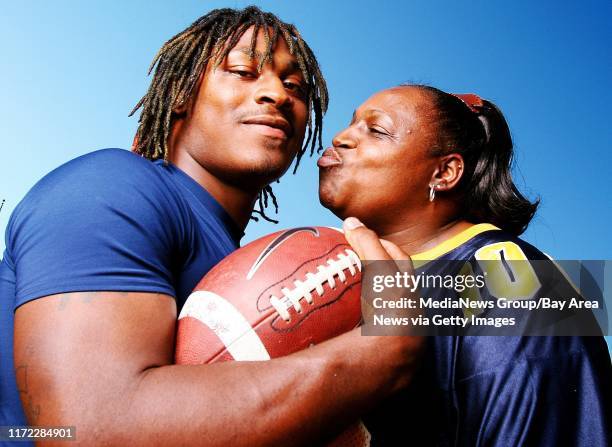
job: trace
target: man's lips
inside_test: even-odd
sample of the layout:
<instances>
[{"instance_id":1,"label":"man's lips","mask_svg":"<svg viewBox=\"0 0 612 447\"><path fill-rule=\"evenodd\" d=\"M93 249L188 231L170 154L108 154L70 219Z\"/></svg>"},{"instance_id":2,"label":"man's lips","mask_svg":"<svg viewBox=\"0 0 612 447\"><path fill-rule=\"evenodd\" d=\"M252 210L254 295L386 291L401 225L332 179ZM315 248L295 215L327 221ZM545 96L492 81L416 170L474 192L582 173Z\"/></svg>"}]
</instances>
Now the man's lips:
<instances>
[{"instance_id":1,"label":"man's lips","mask_svg":"<svg viewBox=\"0 0 612 447\"><path fill-rule=\"evenodd\" d=\"M293 133L292 127L287 120L279 116L267 115L258 115L247 118L242 121L243 124L262 126L266 126L272 129L277 129L269 133L273 136L281 136L280 133L282 133L282 137L286 138L290 138Z\"/></svg>"},{"instance_id":2,"label":"man's lips","mask_svg":"<svg viewBox=\"0 0 612 447\"><path fill-rule=\"evenodd\" d=\"M342 159L339 153L332 147L330 147L324 151L321 157L317 160L317 164L319 168L325 168L329 167L338 166L342 164Z\"/></svg>"}]
</instances>

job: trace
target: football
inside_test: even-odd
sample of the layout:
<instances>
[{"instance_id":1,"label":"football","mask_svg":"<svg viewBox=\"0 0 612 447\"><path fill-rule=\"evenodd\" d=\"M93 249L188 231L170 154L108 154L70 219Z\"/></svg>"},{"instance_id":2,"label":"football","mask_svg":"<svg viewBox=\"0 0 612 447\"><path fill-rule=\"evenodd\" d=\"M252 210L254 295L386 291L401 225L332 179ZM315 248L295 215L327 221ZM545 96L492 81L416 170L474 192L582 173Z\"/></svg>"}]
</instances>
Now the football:
<instances>
[{"instance_id":1,"label":"football","mask_svg":"<svg viewBox=\"0 0 612 447\"><path fill-rule=\"evenodd\" d=\"M175 355L176 364L199 364L226 361L267 360L301 350L346 332L358 326L361 320L360 297L361 262L339 229L323 227L300 227L274 233L252 242L229 255L206 274L188 298L179 315ZM360 447L369 445L369 434L363 423L356 423L331 443L333 447Z\"/></svg>"},{"instance_id":2,"label":"football","mask_svg":"<svg viewBox=\"0 0 612 447\"><path fill-rule=\"evenodd\" d=\"M300 227L277 232L254 241L232 253L209 271L196 287L179 314L175 359L178 364L199 364L230 360L266 360L298 351L358 327L361 318L360 305L360 287L361 265L358 257L348 244L340 230L324 227Z\"/></svg>"}]
</instances>

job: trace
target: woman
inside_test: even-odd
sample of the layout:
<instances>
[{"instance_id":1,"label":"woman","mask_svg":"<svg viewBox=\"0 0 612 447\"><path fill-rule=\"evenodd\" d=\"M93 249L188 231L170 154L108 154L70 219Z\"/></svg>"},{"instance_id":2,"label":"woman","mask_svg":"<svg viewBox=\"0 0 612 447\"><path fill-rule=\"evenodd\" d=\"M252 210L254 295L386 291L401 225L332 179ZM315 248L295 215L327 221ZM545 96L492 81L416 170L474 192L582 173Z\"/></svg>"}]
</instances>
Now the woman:
<instances>
[{"instance_id":1,"label":"woman","mask_svg":"<svg viewBox=\"0 0 612 447\"><path fill-rule=\"evenodd\" d=\"M403 256L396 245L416 261L440 259L469 261L479 257L490 258L493 252L507 259L547 259L540 251L516 237L526 229L537 208L518 191L511 178L512 143L505 119L495 105L474 95L452 95L428 86L408 85L386 90L374 95L357 109L349 126L333 138L333 147L326 150L320 161L320 202L344 220L348 239L362 255L371 256L376 250L360 248L375 245L372 230L384 241L378 250L387 249L388 254L397 259ZM373 433L373 445L465 445L469 446L548 445L610 446L611 385L612 369L604 340L599 337L430 337L421 371L408 392L383 406L365 422Z\"/></svg>"}]
</instances>

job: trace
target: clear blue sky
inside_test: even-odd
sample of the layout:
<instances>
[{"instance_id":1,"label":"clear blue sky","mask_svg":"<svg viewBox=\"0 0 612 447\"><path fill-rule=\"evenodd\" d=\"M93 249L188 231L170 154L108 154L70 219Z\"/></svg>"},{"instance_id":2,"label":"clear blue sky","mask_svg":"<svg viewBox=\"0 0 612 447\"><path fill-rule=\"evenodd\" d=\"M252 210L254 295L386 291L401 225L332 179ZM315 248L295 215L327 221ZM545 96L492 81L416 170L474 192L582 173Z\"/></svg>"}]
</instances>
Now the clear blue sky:
<instances>
[{"instance_id":1,"label":"clear blue sky","mask_svg":"<svg viewBox=\"0 0 612 447\"><path fill-rule=\"evenodd\" d=\"M557 259L612 259L610 224L612 215L610 177L612 161L611 107L612 103L612 2L608 1L474 1L466 2L444 1L250 1L129 1L84 2L83 1L3 1L0 23L0 105L2 156L0 162L0 199L7 199L0 215L0 231L4 231L11 210L38 179L55 167L76 156L103 147L129 147L137 121L126 116L147 88L146 68L163 42L213 7L239 7L254 3L297 25L317 55L330 85L331 103L325 120L324 139L327 145L335 133L349 122L353 109L373 92L403 82L423 82L453 92L474 92L497 103L509 121L516 147L518 168L514 170L520 188L530 197L541 196L543 206L524 237ZM305 159L298 175L285 177L275 188L280 204L280 227L262 223L250 225L243 243L276 229L307 224L338 225L338 220L317 203L317 172L314 160Z\"/></svg>"}]
</instances>

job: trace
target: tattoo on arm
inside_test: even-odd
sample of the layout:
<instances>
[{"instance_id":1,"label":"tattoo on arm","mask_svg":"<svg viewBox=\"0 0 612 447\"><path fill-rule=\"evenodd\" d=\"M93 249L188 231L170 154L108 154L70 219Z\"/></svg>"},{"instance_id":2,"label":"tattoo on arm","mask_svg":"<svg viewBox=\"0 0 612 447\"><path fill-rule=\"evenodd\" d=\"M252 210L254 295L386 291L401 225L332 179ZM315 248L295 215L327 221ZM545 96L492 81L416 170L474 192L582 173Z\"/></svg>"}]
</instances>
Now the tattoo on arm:
<instances>
[{"instance_id":1,"label":"tattoo on arm","mask_svg":"<svg viewBox=\"0 0 612 447\"><path fill-rule=\"evenodd\" d=\"M36 424L39 418L41 409L39 405L35 403L29 391L28 378L28 364L18 365L15 369L15 374L18 385L18 389L22 403L23 403L25 412L31 424Z\"/></svg>"},{"instance_id":2,"label":"tattoo on arm","mask_svg":"<svg viewBox=\"0 0 612 447\"><path fill-rule=\"evenodd\" d=\"M66 309L71 301L78 299L82 303L91 303L101 292L75 292L69 293L58 294L59 298L59 302L57 308L60 312ZM127 292L124 293L127 295Z\"/></svg>"}]
</instances>

